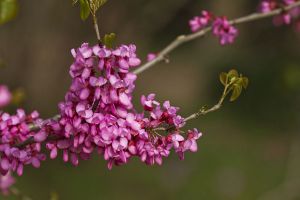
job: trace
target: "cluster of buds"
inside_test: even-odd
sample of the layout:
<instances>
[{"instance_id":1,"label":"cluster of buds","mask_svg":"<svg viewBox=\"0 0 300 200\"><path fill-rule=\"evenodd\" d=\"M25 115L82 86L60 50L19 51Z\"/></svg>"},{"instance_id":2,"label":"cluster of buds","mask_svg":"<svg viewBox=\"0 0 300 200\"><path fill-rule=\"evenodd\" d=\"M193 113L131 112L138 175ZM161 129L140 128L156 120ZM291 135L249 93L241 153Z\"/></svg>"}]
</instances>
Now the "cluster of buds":
<instances>
[{"instance_id":1,"label":"cluster of buds","mask_svg":"<svg viewBox=\"0 0 300 200\"><path fill-rule=\"evenodd\" d=\"M221 45L232 44L237 36L238 36L238 30L232 25L230 23L227 18L228 17L222 16L224 17L216 17L211 13L205 10L203 11L202 11L200 16L196 16L192 19L189 22L190 28L192 32L197 32L202 30L208 26L211 25L213 32L212 30L213 35L214 35L218 38Z\"/></svg>"},{"instance_id":2,"label":"cluster of buds","mask_svg":"<svg viewBox=\"0 0 300 200\"><path fill-rule=\"evenodd\" d=\"M262 0L259 6L259 11L263 13L267 13L272 11L276 9L283 8L283 7L291 5L297 2L299 0L280 0L282 1L274 0ZM293 19L298 19L300 15L300 7L296 7L288 11L283 10L281 14L273 18L273 23L278 26L281 25L286 24L288 25L292 23Z\"/></svg>"},{"instance_id":3,"label":"cluster of buds","mask_svg":"<svg viewBox=\"0 0 300 200\"><path fill-rule=\"evenodd\" d=\"M180 130L184 124L184 119L177 114L178 108L171 106L169 101L164 102L162 106L154 99L155 95L141 96L141 102L144 108L144 112L138 113L134 107L132 101L132 97L135 86L136 75L130 72L131 68L138 66L140 62L135 53L136 49L135 45L123 45L115 49L110 49L103 46L96 45L91 47L85 43L79 48L71 51L75 61L71 66L70 73L72 80L71 86L65 97L65 101L59 104L60 114L60 118L56 121L52 120L44 124L35 138L36 142L41 142L47 138L52 137L59 138L55 140L47 142L46 146L50 151L50 157L53 159L57 157L59 149L63 152L63 160L66 162L70 161L74 165L78 165L80 160L84 160L89 159L91 154L95 151L102 155L107 162L108 168L111 169L113 165L121 165L126 163L134 156L140 157L140 160L150 165L157 164L162 164L162 158L168 156L172 147L183 159L183 153L188 150L196 151L197 147L196 140L202 135L197 130L187 131L185 138Z\"/></svg>"},{"instance_id":4,"label":"cluster of buds","mask_svg":"<svg viewBox=\"0 0 300 200\"><path fill-rule=\"evenodd\" d=\"M232 44L235 40L239 33L238 29L234 26L232 22L228 20L226 16L218 17L214 16L210 11L203 10L200 15L192 18L189 22L190 30L193 32L198 32L204 30L204 28L210 27L212 30L212 34L218 38L221 45ZM259 5L259 12L263 13L267 13L273 11L273 10L282 8L282 12L278 15L273 18L273 21L275 25L291 24L294 20L296 25L296 30L300 30L300 19L299 21L300 13L300 6L297 6L291 9L286 10L283 8L294 4L300 0L262 0Z\"/></svg>"},{"instance_id":5,"label":"cluster of buds","mask_svg":"<svg viewBox=\"0 0 300 200\"><path fill-rule=\"evenodd\" d=\"M39 114L35 111L28 115L25 114L24 110L18 109L16 115L11 115L7 113L0 113L0 141L1 139L0 148L1 157L0 164L0 171L2 175L6 175L10 171L16 171L18 175L22 175L24 165L32 165L38 168L41 160L45 160L45 155L41 153L41 143L39 142L34 143L27 145L23 148L19 148L17 145L28 140L36 135L36 133L30 129L30 124L40 124Z\"/></svg>"}]
</instances>

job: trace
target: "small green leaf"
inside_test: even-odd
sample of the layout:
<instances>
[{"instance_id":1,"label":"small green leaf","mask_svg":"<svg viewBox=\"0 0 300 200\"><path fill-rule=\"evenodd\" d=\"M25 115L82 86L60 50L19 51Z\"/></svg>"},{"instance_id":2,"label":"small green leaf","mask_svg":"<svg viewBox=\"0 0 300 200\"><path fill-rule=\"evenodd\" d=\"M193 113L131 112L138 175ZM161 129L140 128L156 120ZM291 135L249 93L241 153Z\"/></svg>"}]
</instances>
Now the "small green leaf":
<instances>
[{"instance_id":1,"label":"small green leaf","mask_svg":"<svg viewBox=\"0 0 300 200\"><path fill-rule=\"evenodd\" d=\"M89 3L88 0L81 0L79 1L80 3L80 16L82 20L85 20L89 17L90 13Z\"/></svg>"},{"instance_id":2,"label":"small green leaf","mask_svg":"<svg viewBox=\"0 0 300 200\"><path fill-rule=\"evenodd\" d=\"M238 77L239 75L240 74L236 71L238 70L232 69L228 72L228 76L233 77Z\"/></svg>"},{"instance_id":3,"label":"small green leaf","mask_svg":"<svg viewBox=\"0 0 300 200\"><path fill-rule=\"evenodd\" d=\"M18 4L17 0L0 0L0 25L1 25L11 20L16 16L18 8Z\"/></svg>"},{"instance_id":4,"label":"small green leaf","mask_svg":"<svg viewBox=\"0 0 300 200\"><path fill-rule=\"evenodd\" d=\"M242 77L242 87L243 85L244 89L248 89L247 88L249 84L249 79L246 77Z\"/></svg>"},{"instance_id":5,"label":"small green leaf","mask_svg":"<svg viewBox=\"0 0 300 200\"><path fill-rule=\"evenodd\" d=\"M116 39L116 35L115 33L111 33L109 34L105 34L103 41L104 45L108 48L112 48L115 40Z\"/></svg>"},{"instance_id":6,"label":"small green leaf","mask_svg":"<svg viewBox=\"0 0 300 200\"><path fill-rule=\"evenodd\" d=\"M239 72L238 74L237 70L233 69L229 71L227 77L228 75L228 79L230 83L233 83L236 79L237 78L239 77Z\"/></svg>"},{"instance_id":7,"label":"small green leaf","mask_svg":"<svg viewBox=\"0 0 300 200\"><path fill-rule=\"evenodd\" d=\"M242 87L239 85L237 85L233 87L232 96L231 94L230 100L231 102L236 100L240 95L242 91Z\"/></svg>"},{"instance_id":8,"label":"small green leaf","mask_svg":"<svg viewBox=\"0 0 300 200\"><path fill-rule=\"evenodd\" d=\"M219 77L221 83L225 86L226 86L227 82L227 73L223 72L222 72Z\"/></svg>"},{"instance_id":9,"label":"small green leaf","mask_svg":"<svg viewBox=\"0 0 300 200\"><path fill-rule=\"evenodd\" d=\"M89 0L90 2L90 6L94 13L96 13L97 10L104 5L107 1L108 0Z\"/></svg>"}]
</instances>

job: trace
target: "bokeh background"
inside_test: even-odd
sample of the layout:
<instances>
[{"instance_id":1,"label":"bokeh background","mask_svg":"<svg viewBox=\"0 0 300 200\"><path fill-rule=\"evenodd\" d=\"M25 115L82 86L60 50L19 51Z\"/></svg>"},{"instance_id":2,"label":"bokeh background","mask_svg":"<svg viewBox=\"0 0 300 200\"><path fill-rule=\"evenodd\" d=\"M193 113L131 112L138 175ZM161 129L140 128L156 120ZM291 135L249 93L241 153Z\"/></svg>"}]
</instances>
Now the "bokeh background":
<instances>
[{"instance_id":1,"label":"bokeh background","mask_svg":"<svg viewBox=\"0 0 300 200\"><path fill-rule=\"evenodd\" d=\"M210 200L219 199L226 200L281 199L300 199L300 139L299 135L300 121L300 33L295 32L293 26L274 27L270 18L239 26L240 36L232 46L221 47L215 37L209 36L186 44L169 55L170 63L157 65L139 76L135 96L137 105L141 94L156 93L160 100L170 99L173 104L181 107L181 114L185 117L204 105L214 105L221 93L222 87L218 80L218 73L234 68L250 78L250 88L234 103L226 103L222 109L193 121L186 128L197 127L205 134L199 142L199 152L187 154L185 161L180 161L175 154L165 161L163 166L148 167L136 160L124 166L108 171L104 161L96 156L92 160L83 162L77 167L73 167L59 159L43 163L40 169L26 167L24 175L17 179L17 187L34 200L49 200L51 195L56 194L63 200L94 200L99 199L122 200L174 200L197 199ZM45 119L58 113L57 103L64 98L64 94L70 84L68 70L72 60L69 49L80 46L84 42L96 43L96 39L91 20L82 23L79 16L79 9L73 6L69 0L60 1L21 0L18 15L13 21L0 27L0 57L1 61L0 80L12 89L22 88L25 93L25 99L21 106L30 111L37 109ZM202 9L208 9L219 15L228 15L231 19L251 13L257 8L258 0L212 0L208 1L192 0L110 0L99 12L101 34L113 32L117 33L117 44L135 43L138 48L138 54L144 61L148 52L157 52L174 39L177 35L189 32L188 19L199 14ZM0 199L16 199L13 197L0 197ZM11 107L7 109L12 112L15 108Z\"/></svg>"}]
</instances>

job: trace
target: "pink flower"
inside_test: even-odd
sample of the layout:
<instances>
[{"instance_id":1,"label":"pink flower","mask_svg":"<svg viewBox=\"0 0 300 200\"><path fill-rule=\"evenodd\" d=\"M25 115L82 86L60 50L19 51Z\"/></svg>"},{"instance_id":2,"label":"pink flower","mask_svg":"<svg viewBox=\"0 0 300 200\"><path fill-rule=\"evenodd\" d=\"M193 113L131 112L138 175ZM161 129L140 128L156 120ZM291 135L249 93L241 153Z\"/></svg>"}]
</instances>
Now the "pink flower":
<instances>
[{"instance_id":1,"label":"pink flower","mask_svg":"<svg viewBox=\"0 0 300 200\"><path fill-rule=\"evenodd\" d=\"M185 150L189 150L193 152L195 152L199 149L198 148L196 140L198 140L202 135L202 133L198 132L198 130L196 129L192 129L194 130L189 130L187 134L188 134L187 139L184 143L184 148Z\"/></svg>"},{"instance_id":2,"label":"pink flower","mask_svg":"<svg viewBox=\"0 0 300 200\"><path fill-rule=\"evenodd\" d=\"M214 35L219 38L219 41L221 45L232 44L238 35L238 31L235 27L230 24L226 17L217 17L213 23L213 25L212 30Z\"/></svg>"},{"instance_id":3,"label":"pink flower","mask_svg":"<svg viewBox=\"0 0 300 200\"><path fill-rule=\"evenodd\" d=\"M9 104L11 100L12 96L7 86L3 85L0 85L0 107L3 107Z\"/></svg>"},{"instance_id":4,"label":"pink flower","mask_svg":"<svg viewBox=\"0 0 300 200\"><path fill-rule=\"evenodd\" d=\"M149 62L155 59L157 56L155 53L149 53L147 56L147 61Z\"/></svg>"},{"instance_id":5,"label":"pink flower","mask_svg":"<svg viewBox=\"0 0 300 200\"><path fill-rule=\"evenodd\" d=\"M196 32L204 28L209 24L212 19L212 14L205 10L202 11L200 16L197 16L190 20L189 22L190 28L192 32Z\"/></svg>"},{"instance_id":6,"label":"pink flower","mask_svg":"<svg viewBox=\"0 0 300 200\"><path fill-rule=\"evenodd\" d=\"M156 101L155 100L155 94L151 93L153 94L149 94L146 98L146 96L142 95L141 99L141 103L146 111L152 111L154 106L156 106L160 104Z\"/></svg>"},{"instance_id":7,"label":"pink flower","mask_svg":"<svg viewBox=\"0 0 300 200\"><path fill-rule=\"evenodd\" d=\"M263 13L266 13L271 11L277 8L278 5L276 1L274 0L262 0L260 3L259 7L259 11Z\"/></svg>"},{"instance_id":8,"label":"pink flower","mask_svg":"<svg viewBox=\"0 0 300 200\"><path fill-rule=\"evenodd\" d=\"M298 18L300 14L300 7L296 7L288 11L284 11L280 14L276 16L273 18L273 22L275 26L280 26L285 24L287 25L291 24L293 18ZM262 0L259 7L259 11L263 13L266 13L276 9L279 8L281 4L274 0ZM282 0L282 6L287 6L295 3L297 1L295 0Z\"/></svg>"}]
</instances>

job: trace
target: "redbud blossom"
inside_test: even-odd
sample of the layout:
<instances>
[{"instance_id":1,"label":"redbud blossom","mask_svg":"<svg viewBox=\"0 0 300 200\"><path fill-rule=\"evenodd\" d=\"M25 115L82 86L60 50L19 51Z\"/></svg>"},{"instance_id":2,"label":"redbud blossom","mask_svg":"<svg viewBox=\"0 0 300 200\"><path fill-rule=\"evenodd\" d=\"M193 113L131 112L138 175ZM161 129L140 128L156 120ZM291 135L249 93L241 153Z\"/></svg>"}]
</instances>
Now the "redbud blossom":
<instances>
[{"instance_id":1,"label":"redbud blossom","mask_svg":"<svg viewBox=\"0 0 300 200\"><path fill-rule=\"evenodd\" d=\"M212 19L212 14L205 10L202 11L200 16L196 16L192 19L189 22L190 28L192 32L196 32L204 28L209 24Z\"/></svg>"},{"instance_id":2,"label":"redbud blossom","mask_svg":"<svg viewBox=\"0 0 300 200\"><path fill-rule=\"evenodd\" d=\"M149 62L155 59L157 56L155 53L149 53L147 56L147 61Z\"/></svg>"},{"instance_id":3,"label":"redbud blossom","mask_svg":"<svg viewBox=\"0 0 300 200\"><path fill-rule=\"evenodd\" d=\"M199 138L190 139L188 135L181 140L174 146L173 141L168 138L175 134L180 135L180 130L184 124L184 119L177 114L178 108L174 107L167 101L162 104L155 100L155 94L141 97L141 102L144 108L144 112L140 113L136 112L132 102L135 85L136 75L130 72L130 69L140 64L140 60L136 56L136 47L133 45L123 45L115 49L110 49L96 45L91 47L85 43L80 48L71 51L75 60L70 69L70 74L73 80L69 90L65 97L65 101L60 103L59 106L61 117L57 123L53 121L44 128L35 137L38 142L45 138L44 130L50 134L59 136L61 139L47 143L47 147L50 151L50 158L56 158L59 150L63 150L63 160L66 162L70 161L74 166L78 165L80 160L85 160L90 158L92 153L96 150L107 162L108 169L111 169L113 165L121 165L126 163L134 156L140 157L141 161L150 165L157 164L161 165L164 157L169 155L172 148L180 155L189 150L194 152L195 148L189 147L182 148L186 141L193 141ZM159 134L157 129L166 126L171 128L165 134ZM195 147L194 142L187 142Z\"/></svg>"},{"instance_id":4,"label":"redbud blossom","mask_svg":"<svg viewBox=\"0 0 300 200\"><path fill-rule=\"evenodd\" d=\"M212 28L212 31L215 36L219 38L219 41L221 45L232 44L237 36L238 36L238 31L235 27L230 24L226 17L219 17L214 20Z\"/></svg>"}]
</instances>

